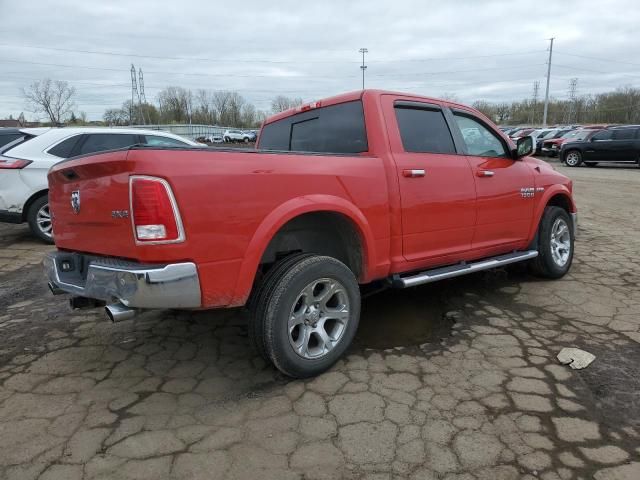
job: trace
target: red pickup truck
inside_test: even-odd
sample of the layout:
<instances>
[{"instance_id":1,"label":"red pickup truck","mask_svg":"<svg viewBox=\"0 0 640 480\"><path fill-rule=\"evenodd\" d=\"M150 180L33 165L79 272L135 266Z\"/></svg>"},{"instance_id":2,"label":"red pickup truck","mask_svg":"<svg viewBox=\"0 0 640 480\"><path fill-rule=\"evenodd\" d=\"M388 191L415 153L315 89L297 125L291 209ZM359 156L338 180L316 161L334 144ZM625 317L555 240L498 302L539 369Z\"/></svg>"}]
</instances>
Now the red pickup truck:
<instances>
[{"instance_id":1,"label":"red pickup truck","mask_svg":"<svg viewBox=\"0 0 640 480\"><path fill-rule=\"evenodd\" d=\"M180 148L139 146L67 160L56 165L49 173L49 196L57 251L46 256L45 266L53 293L72 293L72 307L104 306L111 320L130 318L139 310L156 308L199 309L247 306L251 309L249 333L256 350L286 374L295 377L313 376L329 368L346 350L357 331L360 309L360 286L378 280L391 287L404 288L522 261L529 262L534 273L550 278L561 278L571 266L577 217L570 180L543 162L527 156L531 151L531 137L520 138L516 146L483 115L468 106L414 95L368 90L328 98L275 115L263 123L256 150Z\"/></svg>"}]
</instances>

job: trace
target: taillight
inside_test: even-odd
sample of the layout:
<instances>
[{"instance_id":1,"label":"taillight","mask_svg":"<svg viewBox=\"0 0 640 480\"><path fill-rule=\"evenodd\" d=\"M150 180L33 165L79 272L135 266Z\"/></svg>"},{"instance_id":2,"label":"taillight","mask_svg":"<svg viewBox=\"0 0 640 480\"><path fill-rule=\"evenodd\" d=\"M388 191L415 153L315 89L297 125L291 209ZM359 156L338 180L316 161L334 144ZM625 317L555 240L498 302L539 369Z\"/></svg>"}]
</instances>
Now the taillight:
<instances>
[{"instance_id":1,"label":"taillight","mask_svg":"<svg viewBox=\"0 0 640 480\"><path fill-rule=\"evenodd\" d=\"M7 157L0 157L0 169L21 169L32 163L32 161L28 160L19 159L15 159Z\"/></svg>"},{"instance_id":2,"label":"taillight","mask_svg":"<svg viewBox=\"0 0 640 480\"><path fill-rule=\"evenodd\" d=\"M130 181L130 196L133 228L137 243L176 243L184 240L184 231L176 202L168 182L160 178L144 176L131 176Z\"/></svg>"}]
</instances>

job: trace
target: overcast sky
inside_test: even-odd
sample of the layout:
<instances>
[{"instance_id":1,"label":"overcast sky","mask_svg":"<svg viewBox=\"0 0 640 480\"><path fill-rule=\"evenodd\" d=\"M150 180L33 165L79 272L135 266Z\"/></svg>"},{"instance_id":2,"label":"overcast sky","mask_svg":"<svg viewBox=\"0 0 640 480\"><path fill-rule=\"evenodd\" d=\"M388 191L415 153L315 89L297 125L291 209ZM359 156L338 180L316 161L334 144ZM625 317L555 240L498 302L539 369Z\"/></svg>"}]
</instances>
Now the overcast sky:
<instances>
[{"instance_id":1,"label":"overcast sky","mask_svg":"<svg viewBox=\"0 0 640 480\"><path fill-rule=\"evenodd\" d=\"M636 0L596 1L499 0L413 1L265 1L244 0L239 2L138 0L83 0L29 1L0 0L0 118L27 112L19 89L33 81L47 77L67 81L77 88L77 111L85 111L90 119L101 119L105 108L118 107L131 96L130 63L143 70L146 98L154 103L161 88L172 85L193 88L236 90L260 109L269 109L271 97L281 94L310 100L361 88L359 47L367 47L366 88L392 89L434 96L453 95L462 102L514 100L532 96L534 80L540 82L540 98L544 97L548 38L555 37L550 90L552 97L567 98L569 79L578 78L578 94L601 92L625 85L640 86L640 9Z\"/></svg>"}]
</instances>

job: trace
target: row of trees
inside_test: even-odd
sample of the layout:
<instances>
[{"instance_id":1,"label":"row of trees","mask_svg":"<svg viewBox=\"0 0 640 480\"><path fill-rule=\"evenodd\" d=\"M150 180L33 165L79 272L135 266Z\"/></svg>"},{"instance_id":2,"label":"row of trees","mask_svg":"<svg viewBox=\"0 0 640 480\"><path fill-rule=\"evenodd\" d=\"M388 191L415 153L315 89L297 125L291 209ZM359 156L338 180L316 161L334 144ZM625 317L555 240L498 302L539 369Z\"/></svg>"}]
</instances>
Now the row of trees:
<instances>
[{"instance_id":1,"label":"row of trees","mask_svg":"<svg viewBox=\"0 0 640 480\"><path fill-rule=\"evenodd\" d=\"M607 93L579 96L574 101L551 99L548 106L547 124L586 124L590 123L619 124L635 124L640 123L640 89L626 86ZM498 124L516 125L521 124L541 124L543 115L543 102L530 100L523 100L510 103L506 102L492 103L484 101L476 101L473 106L482 112Z\"/></svg>"},{"instance_id":2,"label":"row of trees","mask_svg":"<svg viewBox=\"0 0 640 480\"><path fill-rule=\"evenodd\" d=\"M124 102L121 108L106 110L102 119L109 125L188 123L227 126L232 126L240 128L254 128L259 126L270 113L276 113L301 104L303 99L278 96L271 101L271 111L258 110L253 104L246 101L238 92L230 91L216 91L201 89L194 91L180 87L173 86L163 89L158 95L158 106L148 103L132 105L130 100Z\"/></svg>"},{"instance_id":3,"label":"row of trees","mask_svg":"<svg viewBox=\"0 0 640 480\"><path fill-rule=\"evenodd\" d=\"M124 102L121 107L106 110L103 116L104 123L110 125L191 123L249 128L256 128L269 114L280 112L303 103L302 99L279 96L272 99L270 111L259 110L236 91L215 91L202 89L194 91L177 86L171 86L162 90L157 97L157 104L147 103L140 105L129 100ZM550 99L547 120L547 124L596 123L619 124L640 123L640 89L626 86L611 92L577 97L574 101ZM47 116L52 124L57 125L64 123L86 123L86 115L81 112L76 116L74 98L77 90L66 82L45 79L34 83L23 90L23 96L33 111ZM499 124L540 124L542 120L543 103L526 99L521 101L492 103L485 101L477 101L472 105ZM455 95L445 94L445 98L455 99Z\"/></svg>"},{"instance_id":4,"label":"row of trees","mask_svg":"<svg viewBox=\"0 0 640 480\"><path fill-rule=\"evenodd\" d=\"M259 126L268 115L302 104L302 99L279 96L272 99L270 111L259 110L251 103L246 101L237 91L216 91L201 89L194 91L177 86L171 86L162 90L157 97L157 104L147 103L139 104L130 100L125 101L120 108L107 109L103 115L104 124L117 126L135 124L187 123L232 126L240 128L250 128ZM81 111L77 116L75 112L76 105L74 100L77 90L67 82L44 79L33 83L21 91L31 111L46 116L51 124L58 125L65 123L86 123L86 115Z\"/></svg>"}]
</instances>

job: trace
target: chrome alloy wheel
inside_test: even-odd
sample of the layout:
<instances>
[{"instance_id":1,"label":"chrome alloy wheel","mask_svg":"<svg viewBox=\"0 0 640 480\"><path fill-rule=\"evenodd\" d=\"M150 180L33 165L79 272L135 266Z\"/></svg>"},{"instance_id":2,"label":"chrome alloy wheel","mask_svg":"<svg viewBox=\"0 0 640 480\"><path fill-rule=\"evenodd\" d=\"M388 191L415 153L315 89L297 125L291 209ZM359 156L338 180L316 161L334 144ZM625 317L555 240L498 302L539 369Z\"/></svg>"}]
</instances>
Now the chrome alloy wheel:
<instances>
[{"instance_id":1,"label":"chrome alloy wheel","mask_svg":"<svg viewBox=\"0 0 640 480\"><path fill-rule=\"evenodd\" d=\"M565 158L565 162L567 166L574 167L578 165L580 163L581 157L579 153L575 151L572 151L567 154Z\"/></svg>"},{"instance_id":2,"label":"chrome alloy wheel","mask_svg":"<svg viewBox=\"0 0 640 480\"><path fill-rule=\"evenodd\" d=\"M291 310L288 323L289 342L296 353L300 356L307 359L317 359L322 357L332 350L340 341L345 333L350 314L350 302L344 286L338 281L328 278L323 278L309 283L298 295Z\"/></svg>"},{"instance_id":3,"label":"chrome alloy wheel","mask_svg":"<svg viewBox=\"0 0 640 480\"><path fill-rule=\"evenodd\" d=\"M46 237L51 238L52 236L52 224L50 212L48 203L46 203L37 211L36 216L36 221L38 228Z\"/></svg>"},{"instance_id":4,"label":"chrome alloy wheel","mask_svg":"<svg viewBox=\"0 0 640 480\"><path fill-rule=\"evenodd\" d=\"M552 257L555 264L560 267L564 267L569 259L571 251L571 240L569 227L563 218L557 218L553 224L551 231L551 235L550 244Z\"/></svg>"}]
</instances>

